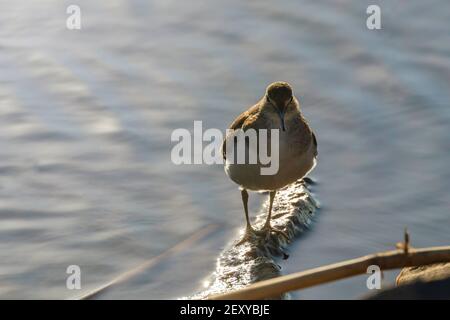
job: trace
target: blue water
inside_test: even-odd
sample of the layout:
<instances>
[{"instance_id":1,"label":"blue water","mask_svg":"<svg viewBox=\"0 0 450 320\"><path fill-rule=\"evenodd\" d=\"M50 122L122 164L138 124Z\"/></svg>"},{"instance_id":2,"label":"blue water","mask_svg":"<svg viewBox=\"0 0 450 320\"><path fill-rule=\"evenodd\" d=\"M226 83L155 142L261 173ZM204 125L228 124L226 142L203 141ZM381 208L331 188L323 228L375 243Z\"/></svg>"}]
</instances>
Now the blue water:
<instances>
[{"instance_id":1,"label":"blue water","mask_svg":"<svg viewBox=\"0 0 450 320\"><path fill-rule=\"evenodd\" d=\"M204 1L76 1L82 11L82 30L66 30L66 9L73 1L0 1L0 298L70 298L81 293L66 289L66 266L76 264L82 268L82 293L105 283L123 272L162 253L206 225L219 225L214 233L184 249L165 257L140 277L108 293L107 298L173 298L191 294L214 269L216 256L245 222L238 190L218 165L175 166L170 159L172 130L179 128L193 129L193 120L203 120L203 127L225 129L235 116L259 99L268 83L281 79L291 83L319 140L319 163L312 175L319 183L312 188L322 205L312 230L290 247L290 259L281 263L283 274L393 248L402 238L403 227L408 227L414 246L448 245L450 241L450 165L450 24L450 6L447 1L377 1L382 11L382 30L371 31L365 27L366 9L372 1ZM356 298L368 293L363 276L295 293L294 298ZM258 211L264 196L251 194L251 212ZM391 283L396 273L388 273L384 285Z\"/></svg>"}]
</instances>

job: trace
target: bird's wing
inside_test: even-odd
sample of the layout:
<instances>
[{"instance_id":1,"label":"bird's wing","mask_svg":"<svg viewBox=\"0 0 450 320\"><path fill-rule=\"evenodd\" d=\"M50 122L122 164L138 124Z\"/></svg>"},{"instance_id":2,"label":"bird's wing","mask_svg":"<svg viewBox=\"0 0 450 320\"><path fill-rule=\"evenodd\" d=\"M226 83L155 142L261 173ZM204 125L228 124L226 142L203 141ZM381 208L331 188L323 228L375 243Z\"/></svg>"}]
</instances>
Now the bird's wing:
<instances>
[{"instance_id":1,"label":"bird's wing","mask_svg":"<svg viewBox=\"0 0 450 320\"><path fill-rule=\"evenodd\" d=\"M246 111L240 114L231 124L228 129L236 130L239 129L243 128L244 125L247 119L252 116L258 113L259 109L259 104L256 104L250 108ZM225 161L226 157L226 144L227 136L225 136L225 137L222 144L222 152L223 158Z\"/></svg>"},{"instance_id":2,"label":"bird's wing","mask_svg":"<svg viewBox=\"0 0 450 320\"><path fill-rule=\"evenodd\" d=\"M314 156L317 157L318 155L318 146L316 137L313 131L311 131L312 135L313 143L315 147Z\"/></svg>"}]
</instances>

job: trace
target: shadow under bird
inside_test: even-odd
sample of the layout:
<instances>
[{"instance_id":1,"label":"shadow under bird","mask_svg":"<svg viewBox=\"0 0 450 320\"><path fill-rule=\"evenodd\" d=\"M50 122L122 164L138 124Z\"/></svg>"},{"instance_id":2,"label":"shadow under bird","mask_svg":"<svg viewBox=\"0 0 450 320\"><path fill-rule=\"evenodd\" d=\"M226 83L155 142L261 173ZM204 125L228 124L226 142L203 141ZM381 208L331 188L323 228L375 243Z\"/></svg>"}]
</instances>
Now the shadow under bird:
<instances>
[{"instance_id":1,"label":"shadow under bird","mask_svg":"<svg viewBox=\"0 0 450 320\"><path fill-rule=\"evenodd\" d=\"M271 226L271 214L273 203L277 190L290 184L306 176L316 166L317 150L317 140L312 130L301 113L299 100L293 95L292 87L287 82L274 82L267 87L265 94L260 101L237 117L228 129L235 130L240 129L244 132L250 129L256 130L259 141L259 129L266 129L270 135L271 129L278 129L279 139L274 147L270 145L268 149L278 147L279 161L278 171L271 175L262 175L260 169L265 166L259 160L255 163L238 163L232 159L227 159L226 145L232 145L236 148L236 144L231 144L230 140L235 138L232 134L228 134L223 142L222 148L226 174L236 183L240 186L246 221L246 229L244 237L238 244L242 244L253 236L270 236L271 232L279 233L287 238L286 233ZM248 209L248 190L255 191L269 191L269 206L267 218L262 230L255 230L250 224ZM246 153L250 152L248 144L245 143Z\"/></svg>"}]
</instances>

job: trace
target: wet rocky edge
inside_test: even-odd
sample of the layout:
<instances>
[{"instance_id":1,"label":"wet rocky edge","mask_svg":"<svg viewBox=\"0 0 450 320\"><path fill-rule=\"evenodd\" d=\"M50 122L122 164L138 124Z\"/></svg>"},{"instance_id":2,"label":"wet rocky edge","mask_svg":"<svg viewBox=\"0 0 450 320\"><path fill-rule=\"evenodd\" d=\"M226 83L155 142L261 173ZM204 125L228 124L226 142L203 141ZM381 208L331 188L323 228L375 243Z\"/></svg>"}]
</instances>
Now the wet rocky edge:
<instances>
[{"instance_id":1,"label":"wet rocky edge","mask_svg":"<svg viewBox=\"0 0 450 320\"><path fill-rule=\"evenodd\" d=\"M403 268L398 276L396 280L397 287L385 291L376 296L377 299L441 299L450 300L450 263L439 263L437 264Z\"/></svg>"},{"instance_id":2,"label":"wet rocky edge","mask_svg":"<svg viewBox=\"0 0 450 320\"><path fill-rule=\"evenodd\" d=\"M280 233L271 233L269 237L256 236L241 244L237 245L242 235L240 234L220 255L217 260L216 270L211 276L210 284L205 290L183 299L204 299L212 295L225 293L242 288L259 281L276 277L281 274L280 267L276 261L277 257L289 258L285 251L288 244L305 231L311 224L312 218L319 206L308 188L308 184L314 184L310 178L304 178L278 191L274 202L272 214L272 226L283 231L287 235L287 239ZM266 202L253 225L257 229L261 229L267 216L268 200ZM273 297L273 299L288 299L288 294L281 296Z\"/></svg>"},{"instance_id":3,"label":"wet rocky edge","mask_svg":"<svg viewBox=\"0 0 450 320\"><path fill-rule=\"evenodd\" d=\"M375 294L371 295L365 298L379 300L420 300L437 299L450 300L450 263L440 263L436 264L423 266L403 268L396 280L397 287L386 288Z\"/></svg>"},{"instance_id":4,"label":"wet rocky edge","mask_svg":"<svg viewBox=\"0 0 450 320\"><path fill-rule=\"evenodd\" d=\"M414 283L418 281L427 282L435 281L439 280L450 279L450 263L440 263L438 264L429 265L414 267L409 267L402 269L396 280L397 285L404 285ZM448 289L450 295L450 286Z\"/></svg>"},{"instance_id":5,"label":"wet rocky edge","mask_svg":"<svg viewBox=\"0 0 450 320\"><path fill-rule=\"evenodd\" d=\"M380 300L418 300L439 299L450 300L450 263L437 263L437 264L409 267L403 268L396 279L396 286L391 286L373 294L369 294L362 297L363 299Z\"/></svg>"}]
</instances>

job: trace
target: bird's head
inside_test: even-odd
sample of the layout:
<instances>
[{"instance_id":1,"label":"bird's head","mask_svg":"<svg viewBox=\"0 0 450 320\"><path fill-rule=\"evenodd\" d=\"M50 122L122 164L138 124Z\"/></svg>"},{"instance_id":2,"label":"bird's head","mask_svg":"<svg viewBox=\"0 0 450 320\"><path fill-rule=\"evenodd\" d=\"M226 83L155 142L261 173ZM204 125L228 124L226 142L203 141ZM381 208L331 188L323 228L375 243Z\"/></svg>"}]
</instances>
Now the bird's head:
<instances>
[{"instance_id":1,"label":"bird's head","mask_svg":"<svg viewBox=\"0 0 450 320\"><path fill-rule=\"evenodd\" d=\"M291 86L286 82L274 82L267 87L265 96L268 102L274 107L278 114L280 118L282 126L282 130L285 131L284 117L289 105L293 102L293 91Z\"/></svg>"}]
</instances>

